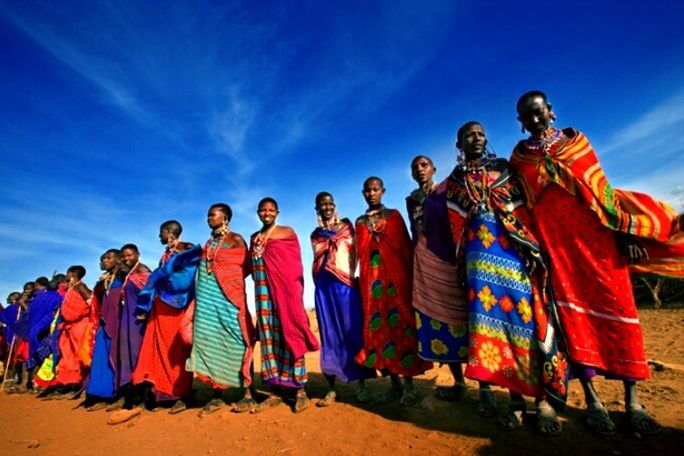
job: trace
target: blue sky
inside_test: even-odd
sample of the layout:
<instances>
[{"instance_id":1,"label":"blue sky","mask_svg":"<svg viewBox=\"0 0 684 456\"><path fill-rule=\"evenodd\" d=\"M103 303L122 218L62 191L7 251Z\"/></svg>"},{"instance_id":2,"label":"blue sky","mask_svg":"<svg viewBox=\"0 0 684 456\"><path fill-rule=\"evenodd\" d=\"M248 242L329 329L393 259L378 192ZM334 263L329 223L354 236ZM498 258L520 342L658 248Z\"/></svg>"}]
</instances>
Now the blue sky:
<instances>
[{"instance_id":1,"label":"blue sky","mask_svg":"<svg viewBox=\"0 0 684 456\"><path fill-rule=\"evenodd\" d=\"M0 8L0 178L0 294L3 298L26 281L78 263L87 266L90 285L98 278L97 259L104 250L132 241L140 246L145 263L154 266L163 250L156 239L159 222L175 217L185 226L185 240L203 243L209 234L204 218L210 203L227 202L235 211L232 229L247 237L259 227L255 205L262 196L274 196L281 205L280 223L293 226L302 241L305 271L309 271L312 258L307 238L315 226L314 195L322 189L333 192L342 216L356 217L366 209L360 192L363 178L377 174L386 180L386 205L404 209L404 197L413 188L408 163L418 153L434 157L440 180L453 168L455 131L465 120L482 120L495 151L505 158L522 135L515 117L515 101L525 91L537 88L547 91L558 115L558 125L578 127L590 137L614 186L649 192L684 210L684 50L683 7L677 2L603 2L395 1L307 2L213 2L1 1ZM312 287L307 274L306 303L312 305Z\"/></svg>"}]
</instances>

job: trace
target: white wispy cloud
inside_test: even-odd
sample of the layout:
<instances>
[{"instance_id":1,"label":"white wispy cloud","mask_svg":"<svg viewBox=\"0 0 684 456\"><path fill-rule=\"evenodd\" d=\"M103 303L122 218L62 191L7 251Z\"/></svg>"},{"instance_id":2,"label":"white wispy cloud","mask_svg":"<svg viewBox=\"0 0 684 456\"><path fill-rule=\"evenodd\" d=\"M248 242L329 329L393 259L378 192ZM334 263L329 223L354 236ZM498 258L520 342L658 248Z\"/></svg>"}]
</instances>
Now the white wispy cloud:
<instances>
[{"instance_id":1,"label":"white wispy cloud","mask_svg":"<svg viewBox=\"0 0 684 456\"><path fill-rule=\"evenodd\" d=\"M633 148L638 145L645 145L650 148L655 148L668 143L674 134L680 138L681 127L684 123L684 92L680 92L644 114L639 118L613 135L611 139L602 151L607 154L616 151Z\"/></svg>"}]
</instances>

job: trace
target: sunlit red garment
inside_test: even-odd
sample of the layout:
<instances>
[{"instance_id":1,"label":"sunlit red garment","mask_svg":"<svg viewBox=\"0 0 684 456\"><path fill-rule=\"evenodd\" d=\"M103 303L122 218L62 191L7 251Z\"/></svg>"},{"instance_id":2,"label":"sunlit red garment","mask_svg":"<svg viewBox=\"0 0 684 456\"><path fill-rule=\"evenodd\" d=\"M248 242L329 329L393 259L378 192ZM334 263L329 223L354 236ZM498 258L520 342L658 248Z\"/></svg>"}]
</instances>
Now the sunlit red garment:
<instances>
[{"instance_id":1,"label":"sunlit red garment","mask_svg":"<svg viewBox=\"0 0 684 456\"><path fill-rule=\"evenodd\" d=\"M559 142L547 148L533 147L529 141L521 141L512 154L511 165L517 172L525 188L528 204L532 209L532 228L544 251L550 256L550 276L570 359L576 363L598 369L606 374L623 378L644 379L650 376L645 354L643 335L637 314L627 263L619 251L614 230L656 241L665 241L679 229L676 217L670 207L643 194L612 189L606 180L595 153L584 135L568 128L564 133L568 138L567 143Z\"/></svg>"},{"instance_id":2,"label":"sunlit red garment","mask_svg":"<svg viewBox=\"0 0 684 456\"><path fill-rule=\"evenodd\" d=\"M297 236L293 235L283 238L269 240L268 245L263 254L264 265L267 276L269 292L281 324L282 334L286 345L292 353L295 359L303 357L307 352L318 351L320 347L318 341L310 328L308 316L305 310L303 300L303 268L301 260L301 252Z\"/></svg>"},{"instance_id":3,"label":"sunlit red garment","mask_svg":"<svg viewBox=\"0 0 684 456\"><path fill-rule=\"evenodd\" d=\"M393 209L383 209L383 219L370 228L368 215L360 216L356 223L357 242L360 267L360 291L364 312L364 347L356 357L357 362L371 368L385 369L394 374L412 376L421 374L433 365L418 358L418 351L414 311L411 305L412 287L412 265L413 249L406 226L399 212Z\"/></svg>"},{"instance_id":4,"label":"sunlit red garment","mask_svg":"<svg viewBox=\"0 0 684 456\"><path fill-rule=\"evenodd\" d=\"M84 379L87 369L82 358L82 351L89 326L90 305L75 288L71 288L66 293L61 307L62 325L62 332L59 339L60 359L56 369L56 382L63 385L78 384Z\"/></svg>"},{"instance_id":5,"label":"sunlit red garment","mask_svg":"<svg viewBox=\"0 0 684 456\"><path fill-rule=\"evenodd\" d=\"M180 331L188 306L181 308L176 308L169 305L156 295L153 302L152 309L147 319L147 323L137 365L132 375L132 383L151 382L157 400L167 400L178 399L188 395L191 391L192 381L192 374L185 369L186 361L190 355L191 347L182 340ZM161 265L165 264L173 256L167 251L162 258Z\"/></svg>"}]
</instances>

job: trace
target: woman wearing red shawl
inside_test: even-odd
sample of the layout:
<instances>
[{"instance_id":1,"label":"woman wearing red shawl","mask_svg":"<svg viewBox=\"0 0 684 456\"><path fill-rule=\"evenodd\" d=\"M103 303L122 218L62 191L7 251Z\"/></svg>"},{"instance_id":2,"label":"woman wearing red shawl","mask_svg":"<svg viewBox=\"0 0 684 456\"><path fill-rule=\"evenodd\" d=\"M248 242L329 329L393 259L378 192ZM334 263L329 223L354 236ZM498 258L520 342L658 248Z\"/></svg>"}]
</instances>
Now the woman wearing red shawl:
<instances>
[{"instance_id":1,"label":"woman wearing red shawl","mask_svg":"<svg viewBox=\"0 0 684 456\"><path fill-rule=\"evenodd\" d=\"M176 220L169 220L160 226L160 240L166 249L159 266L150 276L143 290L139 293L136 314L140 318L147 319L145 332L136 368L132 376L133 384L150 383L157 403L173 404L168 413L173 414L186 410L187 406L184 400L191 392L193 375L185 369L186 361L190 354L191 346L181 333L187 322L187 315L194 304L194 281L201 250L200 246L181 241L182 226Z\"/></svg>"},{"instance_id":2,"label":"woman wearing red shawl","mask_svg":"<svg viewBox=\"0 0 684 456\"><path fill-rule=\"evenodd\" d=\"M380 404L399 399L402 405L412 405L417 401L411 377L421 374L431 367L431 363L423 361L418 355L418 344L416 334L416 320L411 302L412 270L412 244L405 224L398 210L385 208L381 201L385 191L382 180L377 177L369 177L364 183L362 193L368 205L367 212L356 220L356 228L360 269L360 289L364 313L364 346L356 358L357 362L367 367L380 370L391 376L392 387L379 400ZM399 378L400 374L405 377L403 388Z\"/></svg>"},{"instance_id":3,"label":"woman wearing red shawl","mask_svg":"<svg viewBox=\"0 0 684 456\"><path fill-rule=\"evenodd\" d=\"M61 313L62 321L61 328L62 332L59 341L60 359L56 369L56 382L61 386L59 393L66 393L71 390L77 391L87 372L86 361L83 357L83 349L89 326L91 291L81 282L86 273L85 267L79 266L71 266L66 273L69 284L61 306Z\"/></svg>"},{"instance_id":4,"label":"woman wearing red shawl","mask_svg":"<svg viewBox=\"0 0 684 456\"><path fill-rule=\"evenodd\" d=\"M253 323L247 306L244 280L249 271L247 247L242 236L230 230L229 223L232 217L232 210L227 204L219 203L209 207L207 222L212 231L211 236L204 246L196 280L196 301L193 325L193 342L191 355L185 368L213 387L213 398L205 406L201 414L213 413L225 405L222 396L224 391L230 387L245 388L245 395L235 406L240 409L251 409L256 404L249 389L252 383L252 361L255 339Z\"/></svg>"},{"instance_id":5,"label":"woman wearing red shawl","mask_svg":"<svg viewBox=\"0 0 684 456\"><path fill-rule=\"evenodd\" d=\"M354 227L348 219L339 219L333 197L329 192L320 192L315 199L319 225L310 236L314 253L313 272L315 288L315 305L321 340L321 369L327 380L330 388L327 394L316 405L320 407L330 406L336 399L335 383L336 377L344 382L359 380L357 400L364 402L369 400L364 379L375 377L375 370L356 364L354 357L363 346L363 317L358 287L354 275L357 263Z\"/></svg>"},{"instance_id":6,"label":"woman wearing red shawl","mask_svg":"<svg viewBox=\"0 0 684 456\"><path fill-rule=\"evenodd\" d=\"M308 407L310 402L306 395L304 387L308 379L304 356L306 352L317 351L320 346L309 326L309 321L303 305L303 270L300 247L296 234L289 226L277 226L276 219L279 213L277 202L272 198L266 197L259 202L257 213L262 224L262 228L251 236L250 252L252 259L252 271L255 289L255 301L258 336L261 343L261 374L263 382L272 387L275 393L281 387L287 390L296 390L296 398L293 410L296 414ZM281 399L274 394L256 407L257 412L282 403Z\"/></svg>"},{"instance_id":7,"label":"woman wearing red shawl","mask_svg":"<svg viewBox=\"0 0 684 456\"><path fill-rule=\"evenodd\" d=\"M550 256L550 275L560 326L575 376L582 382L587 404L587 424L592 431L602 434L614 434L615 426L592 386L591 377L599 373L623 380L625 388L625 408L633 430L642 434L651 434L660 431L660 424L646 412L637 395L636 381L649 378L650 374L644 349L644 341L629 277L628 260L636 261L646 256L645 246L678 240L678 219L670 207L643 194L613 189L608 183L594 151L584 135L575 129L557 129L551 126L555 116L543 92L533 91L522 96L517 103L518 118L531 137L518 143L511 158L511 164L522 182L532 214L532 228L543 249Z\"/></svg>"}]
</instances>

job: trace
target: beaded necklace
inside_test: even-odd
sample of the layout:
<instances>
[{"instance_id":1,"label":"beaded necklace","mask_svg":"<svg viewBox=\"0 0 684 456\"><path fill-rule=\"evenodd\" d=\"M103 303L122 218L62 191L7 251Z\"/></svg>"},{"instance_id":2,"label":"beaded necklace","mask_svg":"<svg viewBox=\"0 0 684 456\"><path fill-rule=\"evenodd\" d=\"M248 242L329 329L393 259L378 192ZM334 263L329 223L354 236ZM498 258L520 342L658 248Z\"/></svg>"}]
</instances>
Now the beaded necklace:
<instances>
[{"instance_id":1,"label":"beaded necklace","mask_svg":"<svg viewBox=\"0 0 684 456\"><path fill-rule=\"evenodd\" d=\"M261 258L265 250L266 244L277 224L275 223L265 232L260 232L255 236L254 240L254 244L252 250L252 257L256 259Z\"/></svg>"},{"instance_id":2,"label":"beaded necklace","mask_svg":"<svg viewBox=\"0 0 684 456\"><path fill-rule=\"evenodd\" d=\"M411 198L417 203L412 212L411 217L415 228L418 233L424 234L424 203L428 196L436 189L437 185L432 182L428 182L412 193Z\"/></svg>"},{"instance_id":3,"label":"beaded necklace","mask_svg":"<svg viewBox=\"0 0 684 456\"><path fill-rule=\"evenodd\" d=\"M213 267L217 253L218 254L219 247L225 238L231 232L225 225L223 228L212 234L212 238L206 250L206 269L208 274L213 274Z\"/></svg>"},{"instance_id":4,"label":"beaded necklace","mask_svg":"<svg viewBox=\"0 0 684 456\"><path fill-rule=\"evenodd\" d=\"M378 209L368 210L365 213L367 217L366 223L368 230L374 235L379 235L383 233L386 226L386 210L384 205L381 205Z\"/></svg>"},{"instance_id":5,"label":"beaded necklace","mask_svg":"<svg viewBox=\"0 0 684 456\"><path fill-rule=\"evenodd\" d=\"M105 291L105 295L108 295L111 287L113 284L115 280L120 268L118 264L113 270L107 272L107 273L103 274L102 278L104 285Z\"/></svg>"},{"instance_id":6,"label":"beaded necklace","mask_svg":"<svg viewBox=\"0 0 684 456\"><path fill-rule=\"evenodd\" d=\"M485 165L478 168L472 168L468 167L464 176L464 186L469 199L480 212L486 211L491 191L489 184L489 180L487 166Z\"/></svg>"},{"instance_id":7,"label":"beaded necklace","mask_svg":"<svg viewBox=\"0 0 684 456\"><path fill-rule=\"evenodd\" d=\"M325 221L322 218L319 213L317 216L318 226L326 230L336 232L336 231L340 224L339 214L335 211L333 215L329 220Z\"/></svg>"},{"instance_id":8,"label":"beaded necklace","mask_svg":"<svg viewBox=\"0 0 684 456\"><path fill-rule=\"evenodd\" d=\"M552 127L544 133L540 139L535 139L531 137L527 139L527 147L530 149L541 149L544 153L548 153L548 150L554 145L559 142L562 137L562 130Z\"/></svg>"},{"instance_id":9,"label":"beaded necklace","mask_svg":"<svg viewBox=\"0 0 684 456\"><path fill-rule=\"evenodd\" d=\"M120 302L122 306L125 304L125 288L131 276L135 271L140 264L140 263L139 259L126 275L122 284L122 291L121 295Z\"/></svg>"}]
</instances>

